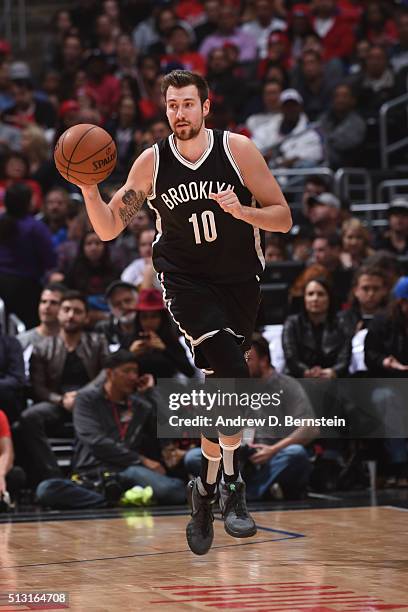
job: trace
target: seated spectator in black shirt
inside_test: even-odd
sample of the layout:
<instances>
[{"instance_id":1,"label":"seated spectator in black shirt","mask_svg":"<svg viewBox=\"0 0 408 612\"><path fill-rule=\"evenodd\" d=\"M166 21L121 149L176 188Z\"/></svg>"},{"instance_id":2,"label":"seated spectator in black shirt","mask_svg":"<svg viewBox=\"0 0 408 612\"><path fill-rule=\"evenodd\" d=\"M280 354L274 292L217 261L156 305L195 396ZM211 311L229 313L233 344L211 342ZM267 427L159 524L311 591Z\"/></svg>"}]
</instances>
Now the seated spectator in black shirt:
<instances>
[{"instance_id":1,"label":"seated spectator in black shirt","mask_svg":"<svg viewBox=\"0 0 408 612\"><path fill-rule=\"evenodd\" d=\"M351 84L355 96L357 100L357 110L367 122L367 127L365 153L365 164L378 165L380 160L378 156L379 150L378 144L379 138L379 111L382 105L392 99L396 94L396 85L394 75L389 65L386 50L379 46L372 46L368 52L364 67L360 73L356 76L351 78ZM398 126L394 124L389 127L398 129Z\"/></svg>"},{"instance_id":2,"label":"seated spectator in black shirt","mask_svg":"<svg viewBox=\"0 0 408 612\"><path fill-rule=\"evenodd\" d=\"M34 401L38 402L23 412L21 419L22 435L30 464L32 481L37 482L47 477L60 474L58 466L47 439L46 433L60 433L64 424L71 421L71 415L78 390L85 386L101 372L108 351L105 336L83 331L88 322L88 313L86 299L78 292L70 291L63 296L58 316L60 331L58 336L45 338L34 348L31 360L31 382Z\"/></svg>"},{"instance_id":3,"label":"seated spectator in black shirt","mask_svg":"<svg viewBox=\"0 0 408 612\"><path fill-rule=\"evenodd\" d=\"M399 196L392 201L388 210L389 227L379 239L376 244L377 249L388 251L397 255L408 255L408 199L404 197Z\"/></svg>"},{"instance_id":4,"label":"seated spectator in black shirt","mask_svg":"<svg viewBox=\"0 0 408 612\"><path fill-rule=\"evenodd\" d=\"M300 73L291 82L292 87L298 91L302 97L304 102L304 111L311 121L316 121L320 116L329 106L332 100L334 88L338 85L339 79L326 75L324 69L324 65L321 55L315 51L310 50L303 52L300 64Z\"/></svg>"},{"instance_id":5,"label":"seated spectator in black shirt","mask_svg":"<svg viewBox=\"0 0 408 612\"><path fill-rule=\"evenodd\" d=\"M90 386L79 393L75 401L74 426L78 441L73 462L74 480L55 478L41 482L37 490L37 496L41 504L52 507L79 508L102 506L108 501L118 501L121 493L137 485L144 487L150 486L153 490L153 500L160 504L180 504L185 502L185 488L182 480L168 477L161 461L161 449L157 439L157 412L159 399L155 389L152 375L139 376L138 360L135 355L122 349L111 355L105 363L107 378L103 386ZM110 485L116 483L116 499L106 499L112 495L112 486L109 490L100 477L109 472ZM98 485L91 489L77 483L92 483Z\"/></svg>"},{"instance_id":6,"label":"seated spectator in black shirt","mask_svg":"<svg viewBox=\"0 0 408 612\"><path fill-rule=\"evenodd\" d=\"M390 377L402 378L408 376L408 276L400 278L393 290L394 299L390 304L387 314L380 314L375 317L369 327L365 342L365 360L370 376L379 378Z\"/></svg>"},{"instance_id":7,"label":"seated spectator in black shirt","mask_svg":"<svg viewBox=\"0 0 408 612\"><path fill-rule=\"evenodd\" d=\"M395 378L399 379L408 377L408 276L400 277L393 290L393 300L389 305L387 313L375 317L369 327L365 340L365 360L369 376L374 378ZM408 471L407 423L406 398L403 385L386 385L381 383L372 391L371 400L371 409L374 415L378 415L378 420L382 425L382 440L378 441L377 447L383 450L385 462L384 468L388 475L397 478L397 484L407 485Z\"/></svg>"},{"instance_id":8,"label":"seated spectator in black shirt","mask_svg":"<svg viewBox=\"0 0 408 612\"><path fill-rule=\"evenodd\" d=\"M339 313L338 319L343 330L351 338L359 331L368 327L369 323L373 320L374 316L382 311L386 302L388 294L387 279L386 275L381 269L363 265L355 272L352 283L352 301L349 309Z\"/></svg>"},{"instance_id":9,"label":"seated spectator in black shirt","mask_svg":"<svg viewBox=\"0 0 408 612\"><path fill-rule=\"evenodd\" d=\"M168 311L166 309L160 291L156 289L144 289L140 291L137 309L136 328L138 332L138 339L133 342L129 349L138 357L141 373L152 373L156 379L161 378L170 378L179 373L183 374L188 377L194 376L195 370L188 360L186 353L177 336L173 330Z\"/></svg>"},{"instance_id":10,"label":"seated spectator in black shirt","mask_svg":"<svg viewBox=\"0 0 408 612\"><path fill-rule=\"evenodd\" d=\"M6 414L11 423L17 420L24 406L24 388L26 384L26 379L24 371L24 362L22 349L18 341L15 337L7 336L0 333L0 405Z\"/></svg>"},{"instance_id":11,"label":"seated spectator in black shirt","mask_svg":"<svg viewBox=\"0 0 408 612\"><path fill-rule=\"evenodd\" d=\"M335 314L334 302L331 289L326 279L319 277L308 282L305 288L304 297L304 308L300 314L291 315L286 319L283 330L282 342L286 363L286 373L299 378L324 378L328 379L345 376L347 373L350 359L351 347L349 339L337 320Z\"/></svg>"},{"instance_id":12,"label":"seated spectator in black shirt","mask_svg":"<svg viewBox=\"0 0 408 612\"><path fill-rule=\"evenodd\" d=\"M335 88L332 102L329 110L320 118L320 127L325 139L329 165L334 169L344 166L350 167L356 165L361 165L361 147L364 142L366 130L365 122L359 113L355 109L356 101L350 86L346 84L340 84Z\"/></svg>"},{"instance_id":13,"label":"seated spectator in black shirt","mask_svg":"<svg viewBox=\"0 0 408 612\"><path fill-rule=\"evenodd\" d=\"M110 311L110 315L108 320L98 322L95 327L96 331L105 335L111 352L120 349L129 349L130 345L138 338L138 329L136 325L136 307L138 300L138 292L135 286L122 280L118 280L112 282L108 287L105 294L105 298L108 304Z\"/></svg>"}]
</instances>

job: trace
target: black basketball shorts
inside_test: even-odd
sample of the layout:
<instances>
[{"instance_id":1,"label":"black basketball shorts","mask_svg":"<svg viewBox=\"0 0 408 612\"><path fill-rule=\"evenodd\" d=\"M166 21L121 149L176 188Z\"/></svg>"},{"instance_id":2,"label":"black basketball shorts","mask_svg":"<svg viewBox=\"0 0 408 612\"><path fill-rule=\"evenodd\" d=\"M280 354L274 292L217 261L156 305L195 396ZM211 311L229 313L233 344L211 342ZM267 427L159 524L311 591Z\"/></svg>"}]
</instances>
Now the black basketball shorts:
<instances>
[{"instance_id":1,"label":"black basketball shorts","mask_svg":"<svg viewBox=\"0 0 408 612\"><path fill-rule=\"evenodd\" d=\"M196 366L206 371L210 371L210 367L200 350L200 344L223 329L232 334L242 346L244 352L250 348L252 334L255 326L260 299L260 292L259 281L255 278L241 283L227 284L214 284L192 277L170 273L161 273L159 277L164 290L164 300L170 313L189 344Z\"/></svg>"}]
</instances>

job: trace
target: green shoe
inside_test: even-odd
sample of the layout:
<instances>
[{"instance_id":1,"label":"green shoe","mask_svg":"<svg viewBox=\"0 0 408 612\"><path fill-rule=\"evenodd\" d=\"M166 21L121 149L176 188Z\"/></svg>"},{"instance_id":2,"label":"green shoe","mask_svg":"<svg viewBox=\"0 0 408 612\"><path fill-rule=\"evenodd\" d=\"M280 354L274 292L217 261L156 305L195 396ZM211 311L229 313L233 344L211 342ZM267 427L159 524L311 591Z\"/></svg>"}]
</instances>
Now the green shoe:
<instances>
[{"instance_id":1,"label":"green shoe","mask_svg":"<svg viewBox=\"0 0 408 612\"><path fill-rule=\"evenodd\" d=\"M130 489L125 492L122 496L120 500L120 505L125 506L143 506L147 505L151 502L153 495L153 490L151 486L142 487L137 485Z\"/></svg>"}]
</instances>

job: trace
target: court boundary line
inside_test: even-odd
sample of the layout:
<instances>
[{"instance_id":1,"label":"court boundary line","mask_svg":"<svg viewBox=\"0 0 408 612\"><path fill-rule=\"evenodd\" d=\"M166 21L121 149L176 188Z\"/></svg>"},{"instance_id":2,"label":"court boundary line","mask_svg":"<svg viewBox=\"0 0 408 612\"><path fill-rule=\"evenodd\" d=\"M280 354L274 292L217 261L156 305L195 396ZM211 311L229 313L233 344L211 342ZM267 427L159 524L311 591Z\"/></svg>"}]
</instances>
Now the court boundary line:
<instances>
[{"instance_id":1,"label":"court boundary line","mask_svg":"<svg viewBox=\"0 0 408 612\"><path fill-rule=\"evenodd\" d=\"M63 565L73 564L90 563L101 561L109 561L121 559L127 559L145 557L150 557L185 553L192 554L190 550L187 547L186 549L178 550L156 552L138 553L130 555L123 555L108 557L93 558L89 559L69 560L49 562L36 563L7 566L3 566L2 569L19 569L33 567L43 567ZM236 547L246 546L276 542L287 540L293 540L307 536L299 535L297 536L289 536L252 542L242 542L235 544L218 545L212 546L211 550L215 550Z\"/></svg>"}]
</instances>

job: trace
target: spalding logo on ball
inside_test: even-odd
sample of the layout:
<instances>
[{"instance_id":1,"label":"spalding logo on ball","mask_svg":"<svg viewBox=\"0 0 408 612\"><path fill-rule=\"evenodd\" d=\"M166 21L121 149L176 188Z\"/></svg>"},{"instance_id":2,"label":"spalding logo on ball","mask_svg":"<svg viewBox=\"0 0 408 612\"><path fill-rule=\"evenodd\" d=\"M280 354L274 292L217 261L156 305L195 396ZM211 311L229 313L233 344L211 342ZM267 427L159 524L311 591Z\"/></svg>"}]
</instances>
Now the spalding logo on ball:
<instances>
[{"instance_id":1,"label":"spalding logo on ball","mask_svg":"<svg viewBox=\"0 0 408 612\"><path fill-rule=\"evenodd\" d=\"M117 155L116 146L108 132L98 126L90 124L77 124L64 132L59 139L54 149L54 159L57 169L65 179L76 184L89 185L94 185L103 181L110 175L116 164Z\"/></svg>"}]
</instances>

